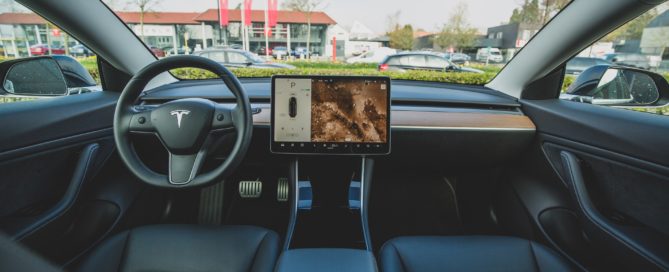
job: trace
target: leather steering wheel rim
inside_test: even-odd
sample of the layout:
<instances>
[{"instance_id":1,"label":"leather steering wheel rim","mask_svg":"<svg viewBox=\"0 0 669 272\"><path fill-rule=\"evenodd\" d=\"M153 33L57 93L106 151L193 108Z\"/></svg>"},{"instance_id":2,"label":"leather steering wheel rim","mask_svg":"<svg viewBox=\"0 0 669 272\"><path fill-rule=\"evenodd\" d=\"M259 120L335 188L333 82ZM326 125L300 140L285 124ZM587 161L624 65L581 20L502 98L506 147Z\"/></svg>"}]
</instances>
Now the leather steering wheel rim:
<instances>
[{"instance_id":1,"label":"leather steering wheel rim","mask_svg":"<svg viewBox=\"0 0 669 272\"><path fill-rule=\"evenodd\" d=\"M113 123L114 137L117 149L121 159L131 171L141 180L151 185L169 188L179 188L201 186L227 177L240 163L245 155L251 140L253 126L252 119L252 111L249 99L240 82L229 70L222 65L212 60L197 56L173 56L158 60L141 69L128 83L122 92L116 106ZM168 102L148 112L139 110L136 103L143 90L152 79L158 75L169 70L184 67L198 68L210 71L217 75L234 95L236 100L236 106L231 109L223 109L213 101L202 99L181 99ZM195 113L190 120L202 125L207 134L205 141L197 138L195 142L208 142L212 132L232 129L236 130L236 139L229 155L221 164L210 171L205 173L197 173L206 156L207 150L198 150L194 161L191 156L184 160L185 155L173 154L166 144L166 140L175 135L161 135L166 131L177 131L188 134L188 130L181 130L171 127L162 129L157 125L166 126L182 126L182 116L174 110L169 115L161 107L175 107L175 105L202 107L203 116L213 119L209 126L206 120L201 119L195 120L195 116L198 112L194 109ZM130 135L136 130L147 133L154 133L159 137L170 154L169 175L164 175L153 171L142 162L132 145ZM187 179L180 177L179 182L174 182L172 167L176 167L182 161L187 164L193 161L193 166ZM203 143L202 149L206 148L207 144ZM147 123L154 127L153 132ZM179 152L189 153L180 149Z\"/></svg>"}]
</instances>

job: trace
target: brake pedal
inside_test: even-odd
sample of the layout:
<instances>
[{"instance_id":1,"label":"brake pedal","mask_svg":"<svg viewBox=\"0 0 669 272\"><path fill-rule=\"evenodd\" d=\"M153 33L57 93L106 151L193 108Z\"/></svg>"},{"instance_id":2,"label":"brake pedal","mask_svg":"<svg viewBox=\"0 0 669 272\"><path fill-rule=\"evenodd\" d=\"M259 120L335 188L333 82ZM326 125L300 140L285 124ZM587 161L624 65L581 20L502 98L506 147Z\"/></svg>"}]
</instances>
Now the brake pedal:
<instances>
[{"instance_id":1,"label":"brake pedal","mask_svg":"<svg viewBox=\"0 0 669 272\"><path fill-rule=\"evenodd\" d=\"M288 201L289 193L289 185L288 178L279 178L277 184L277 201L280 202L284 202Z\"/></svg>"},{"instance_id":2,"label":"brake pedal","mask_svg":"<svg viewBox=\"0 0 669 272\"><path fill-rule=\"evenodd\" d=\"M241 198L258 198L261 196L262 192L262 182L258 180L254 181L240 181L239 184L239 193Z\"/></svg>"}]
</instances>

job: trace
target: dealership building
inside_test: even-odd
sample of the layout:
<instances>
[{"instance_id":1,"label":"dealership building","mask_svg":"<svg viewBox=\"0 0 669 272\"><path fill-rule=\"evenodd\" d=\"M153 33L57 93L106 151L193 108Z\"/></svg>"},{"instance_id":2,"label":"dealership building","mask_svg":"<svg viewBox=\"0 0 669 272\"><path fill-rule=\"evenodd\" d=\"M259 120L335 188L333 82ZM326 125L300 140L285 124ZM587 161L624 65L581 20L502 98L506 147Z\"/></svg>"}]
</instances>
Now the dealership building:
<instances>
[{"instance_id":1,"label":"dealership building","mask_svg":"<svg viewBox=\"0 0 669 272\"><path fill-rule=\"evenodd\" d=\"M182 12L149 12L144 14L143 24L140 22L140 12L116 12L119 18L125 22L148 45L167 50L173 50L187 46L192 50L203 49L214 46L242 44L241 9L228 10L229 24L223 27L219 26L217 9L210 9L202 13ZM30 45L49 43L53 46L61 46L67 43L71 46L77 41L67 39L65 33L61 33L39 16L32 13L0 13L0 41L5 50L4 54L26 56ZM279 46L286 46L290 48L305 47L307 42L307 18L305 14L297 11L278 11L277 18L277 25L272 30L272 34L267 39L270 49ZM329 43L328 29L337 23L324 12L312 12L311 17L311 34L310 45L312 54L326 55L326 47ZM251 10L251 17L252 26L249 27L249 50L256 52L266 45L266 38L264 32L265 10Z\"/></svg>"}]
</instances>

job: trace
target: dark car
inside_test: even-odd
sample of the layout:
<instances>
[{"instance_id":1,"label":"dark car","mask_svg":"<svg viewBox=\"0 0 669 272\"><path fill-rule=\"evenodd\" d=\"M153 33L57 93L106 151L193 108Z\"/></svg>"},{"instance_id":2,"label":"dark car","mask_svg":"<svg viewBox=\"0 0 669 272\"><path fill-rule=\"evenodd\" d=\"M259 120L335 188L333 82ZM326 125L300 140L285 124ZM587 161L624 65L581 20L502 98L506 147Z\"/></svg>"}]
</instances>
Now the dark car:
<instances>
[{"instance_id":1,"label":"dark car","mask_svg":"<svg viewBox=\"0 0 669 272\"><path fill-rule=\"evenodd\" d=\"M278 63L273 63L266 60L253 53L246 51L234 49L212 49L210 50L205 50L194 53L194 55L201 56L211 59L223 64L227 67L232 68L261 68L259 69L275 68L294 69L295 67L291 65Z\"/></svg>"},{"instance_id":2,"label":"dark car","mask_svg":"<svg viewBox=\"0 0 669 272\"><path fill-rule=\"evenodd\" d=\"M270 48L268 53L267 51L266 53L266 48L263 46L259 47L255 52L257 54L263 56L268 55L272 55L272 51Z\"/></svg>"},{"instance_id":3,"label":"dark car","mask_svg":"<svg viewBox=\"0 0 669 272\"><path fill-rule=\"evenodd\" d=\"M92 51L88 48L81 44L77 44L69 48L69 51L70 55L75 56L81 56L86 57L91 56L93 55Z\"/></svg>"},{"instance_id":4,"label":"dark car","mask_svg":"<svg viewBox=\"0 0 669 272\"><path fill-rule=\"evenodd\" d=\"M593 66L598 65L612 65L613 63L603 59L598 58L582 57L576 57L566 63L566 73L568 74L577 75L581 73L585 70Z\"/></svg>"},{"instance_id":5,"label":"dark car","mask_svg":"<svg viewBox=\"0 0 669 272\"><path fill-rule=\"evenodd\" d=\"M379 64L378 69L380 71L400 71L402 72L410 70L425 70L432 71L455 72L462 72L483 73L482 71L475 69L458 66L454 64L441 55L427 52L408 52L388 56Z\"/></svg>"},{"instance_id":6,"label":"dark car","mask_svg":"<svg viewBox=\"0 0 669 272\"><path fill-rule=\"evenodd\" d=\"M471 58L469 55L462 53L447 53L443 56L447 59L453 63L458 64L463 64L468 62L472 59Z\"/></svg>"},{"instance_id":7,"label":"dark car","mask_svg":"<svg viewBox=\"0 0 669 272\"><path fill-rule=\"evenodd\" d=\"M30 54L33 56L37 56L50 55L48 54L55 55L61 55L65 54L65 48L63 47L53 46L49 47L48 45L44 44L35 44L37 45L30 46ZM50 54L49 49L52 50Z\"/></svg>"}]
</instances>

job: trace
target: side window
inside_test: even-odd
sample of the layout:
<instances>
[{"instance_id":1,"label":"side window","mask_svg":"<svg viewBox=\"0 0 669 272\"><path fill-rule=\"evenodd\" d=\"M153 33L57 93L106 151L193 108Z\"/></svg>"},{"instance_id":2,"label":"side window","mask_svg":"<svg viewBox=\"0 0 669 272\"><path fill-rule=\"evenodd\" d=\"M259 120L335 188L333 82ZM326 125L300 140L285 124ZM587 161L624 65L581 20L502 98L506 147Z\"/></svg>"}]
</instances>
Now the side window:
<instances>
[{"instance_id":1,"label":"side window","mask_svg":"<svg viewBox=\"0 0 669 272\"><path fill-rule=\"evenodd\" d=\"M213 60L219 62L226 62L225 57L225 53L223 52L210 52L205 57Z\"/></svg>"},{"instance_id":2,"label":"side window","mask_svg":"<svg viewBox=\"0 0 669 272\"><path fill-rule=\"evenodd\" d=\"M414 66L422 66L422 67L426 66L426 62L425 57L424 55L411 55L407 57L407 65Z\"/></svg>"},{"instance_id":3,"label":"side window","mask_svg":"<svg viewBox=\"0 0 669 272\"><path fill-rule=\"evenodd\" d=\"M244 63L248 62L248 61L247 57L239 53L235 52L228 52L228 62L231 63Z\"/></svg>"},{"instance_id":4,"label":"side window","mask_svg":"<svg viewBox=\"0 0 669 272\"><path fill-rule=\"evenodd\" d=\"M669 24L669 11L666 4L650 10L615 30L583 50L567 63L560 99L572 101L576 103L588 103L594 106L605 106L669 116L669 85L666 81L669 77Z\"/></svg>"},{"instance_id":5,"label":"side window","mask_svg":"<svg viewBox=\"0 0 669 272\"><path fill-rule=\"evenodd\" d=\"M400 57L390 57L386 63L389 65L401 65Z\"/></svg>"},{"instance_id":6,"label":"side window","mask_svg":"<svg viewBox=\"0 0 669 272\"><path fill-rule=\"evenodd\" d=\"M449 62L444 59L440 57L434 56L428 56L427 59L427 67L440 68L445 68L449 66Z\"/></svg>"},{"instance_id":7,"label":"side window","mask_svg":"<svg viewBox=\"0 0 669 272\"><path fill-rule=\"evenodd\" d=\"M96 56L91 50L76 39L38 15L14 1L10 0L5 3L5 7L0 14L0 65L5 74L0 75L0 107L5 103L37 99L47 97L71 95L100 91L98 70ZM44 71L48 71L50 76L46 76Z\"/></svg>"}]
</instances>

